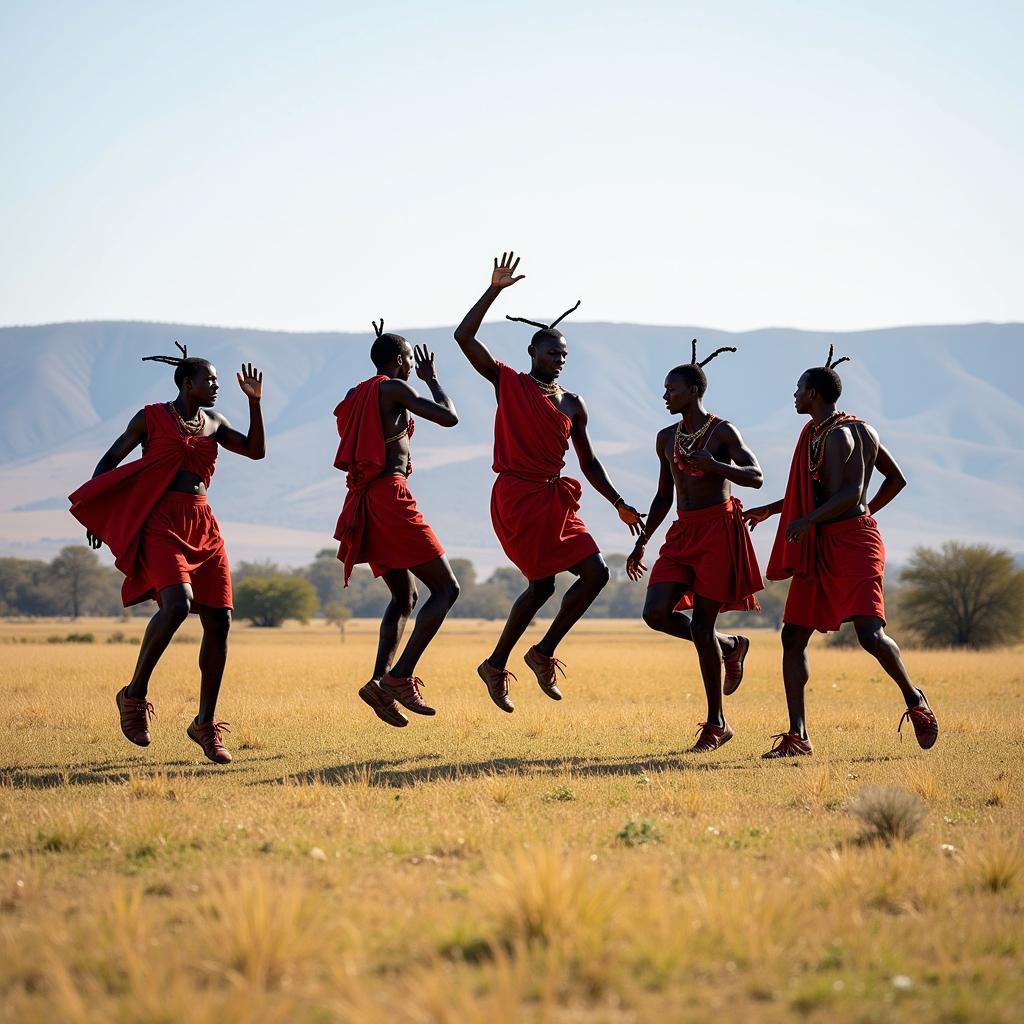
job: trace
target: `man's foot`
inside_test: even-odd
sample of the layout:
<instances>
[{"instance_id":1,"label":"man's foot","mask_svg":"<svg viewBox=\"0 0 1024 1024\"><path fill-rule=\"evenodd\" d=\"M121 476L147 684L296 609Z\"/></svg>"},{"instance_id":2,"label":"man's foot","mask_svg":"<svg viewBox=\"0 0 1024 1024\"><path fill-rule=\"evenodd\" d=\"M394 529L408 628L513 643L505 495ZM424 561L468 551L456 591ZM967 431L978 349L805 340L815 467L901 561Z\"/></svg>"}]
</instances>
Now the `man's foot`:
<instances>
[{"instance_id":1,"label":"man's foot","mask_svg":"<svg viewBox=\"0 0 1024 1024\"><path fill-rule=\"evenodd\" d=\"M936 718L929 705L923 691L919 690L923 704L906 710L900 720L898 731L902 737L902 726L908 719L913 726L916 738L921 748L926 750L931 748L937 740L939 731Z\"/></svg>"},{"instance_id":2,"label":"man's foot","mask_svg":"<svg viewBox=\"0 0 1024 1024\"><path fill-rule=\"evenodd\" d=\"M726 722L721 728L708 722L700 723L697 731L698 739L689 752L698 753L705 753L713 751L721 747L733 737L734 733L730 726Z\"/></svg>"},{"instance_id":3,"label":"man's foot","mask_svg":"<svg viewBox=\"0 0 1024 1024\"><path fill-rule=\"evenodd\" d=\"M378 718L390 725L397 727L404 727L408 725L408 719L401 713L395 700L386 695L381 689L377 680L372 679L358 690L359 698L370 706Z\"/></svg>"},{"instance_id":4,"label":"man's foot","mask_svg":"<svg viewBox=\"0 0 1024 1024\"><path fill-rule=\"evenodd\" d=\"M205 755L210 761L220 764L226 764L232 761L231 755L223 744L221 737L221 732L230 731L228 723L216 721L211 723L201 724L195 718L187 728L187 735L202 748Z\"/></svg>"},{"instance_id":5,"label":"man's foot","mask_svg":"<svg viewBox=\"0 0 1024 1024\"><path fill-rule=\"evenodd\" d=\"M493 703L500 709L509 713L514 712L514 706L509 697L509 679L517 681L513 673L505 669L498 669L492 666L486 660L477 667L478 674L487 687L488 693Z\"/></svg>"},{"instance_id":6,"label":"man's foot","mask_svg":"<svg viewBox=\"0 0 1024 1024\"><path fill-rule=\"evenodd\" d=\"M776 741L771 749L761 756L765 759L775 759L785 757L811 755L813 750L809 740L802 738L798 733L789 732L775 735L771 738Z\"/></svg>"},{"instance_id":7,"label":"man's foot","mask_svg":"<svg viewBox=\"0 0 1024 1024\"><path fill-rule=\"evenodd\" d=\"M739 687L743 678L744 662L750 646L750 641L748 637L741 635L736 635L734 648L723 657L724 673L724 684L723 691L725 695L732 695Z\"/></svg>"},{"instance_id":8,"label":"man's foot","mask_svg":"<svg viewBox=\"0 0 1024 1024\"><path fill-rule=\"evenodd\" d=\"M120 727L122 732L129 741L140 746L148 746L151 741L147 718L151 718L156 714L153 705L147 699L138 699L128 696L126 692L127 687L122 687L115 696L115 700L120 716Z\"/></svg>"},{"instance_id":9,"label":"man's foot","mask_svg":"<svg viewBox=\"0 0 1024 1024\"><path fill-rule=\"evenodd\" d=\"M547 656L537 650L536 646L532 646L525 654L524 660L528 667L535 673L539 685L543 692L553 700L562 700L562 695L557 685L556 671L560 671L565 678L564 663L556 658Z\"/></svg>"},{"instance_id":10,"label":"man's foot","mask_svg":"<svg viewBox=\"0 0 1024 1024\"><path fill-rule=\"evenodd\" d=\"M381 690L385 697L395 700L405 708L417 714L428 716L436 715L436 710L423 702L420 692L420 688L425 685L419 677L394 677L388 672L383 677L379 685Z\"/></svg>"}]
</instances>

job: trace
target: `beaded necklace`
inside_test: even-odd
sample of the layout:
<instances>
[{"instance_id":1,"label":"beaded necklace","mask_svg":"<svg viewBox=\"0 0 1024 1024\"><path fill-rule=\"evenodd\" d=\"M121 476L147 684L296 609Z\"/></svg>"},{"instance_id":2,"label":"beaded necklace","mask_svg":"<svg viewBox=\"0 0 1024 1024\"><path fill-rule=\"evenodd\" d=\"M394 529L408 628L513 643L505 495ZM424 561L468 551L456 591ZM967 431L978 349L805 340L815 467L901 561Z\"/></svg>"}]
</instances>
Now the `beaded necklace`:
<instances>
[{"instance_id":1,"label":"beaded necklace","mask_svg":"<svg viewBox=\"0 0 1024 1024\"><path fill-rule=\"evenodd\" d=\"M540 380L531 373L529 375L531 380L536 384L539 389L545 396L550 397L560 394L564 389L556 383L548 383Z\"/></svg>"},{"instance_id":2,"label":"beaded necklace","mask_svg":"<svg viewBox=\"0 0 1024 1024\"><path fill-rule=\"evenodd\" d=\"M684 460L694 451L697 443L702 440L713 425L720 421L712 414L708 413L707 418L700 428L692 432L687 433L684 428L684 421L680 420L675 432L673 444L673 458L678 468L685 474L690 476L699 477L704 475L704 471L699 469L691 469L687 467Z\"/></svg>"},{"instance_id":3,"label":"beaded necklace","mask_svg":"<svg viewBox=\"0 0 1024 1024\"><path fill-rule=\"evenodd\" d=\"M202 409L197 410L196 416L189 420L185 420L181 415L174 403L170 402L167 406L182 432L189 436L200 436L204 431L206 420Z\"/></svg>"},{"instance_id":4,"label":"beaded necklace","mask_svg":"<svg viewBox=\"0 0 1024 1024\"><path fill-rule=\"evenodd\" d=\"M847 420L853 419L844 412L836 410L823 421L812 429L808 452L808 466L810 474L813 480L820 483L825 451L825 441L828 435L835 429L845 424Z\"/></svg>"}]
</instances>

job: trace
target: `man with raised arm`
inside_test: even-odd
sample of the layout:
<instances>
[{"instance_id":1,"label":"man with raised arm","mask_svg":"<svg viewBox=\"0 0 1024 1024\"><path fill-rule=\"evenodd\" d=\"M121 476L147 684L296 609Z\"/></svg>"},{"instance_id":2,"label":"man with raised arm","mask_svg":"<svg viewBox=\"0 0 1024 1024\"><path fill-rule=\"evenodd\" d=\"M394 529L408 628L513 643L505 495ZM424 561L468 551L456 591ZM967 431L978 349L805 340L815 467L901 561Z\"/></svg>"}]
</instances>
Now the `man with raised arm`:
<instances>
[{"instance_id":1,"label":"man with raised arm","mask_svg":"<svg viewBox=\"0 0 1024 1024\"><path fill-rule=\"evenodd\" d=\"M872 426L835 408L843 387L835 367L849 358L834 361L831 344L825 366L805 370L793 395L797 413L811 417L798 439L784 499L743 513L751 529L772 515L782 514L767 572L769 580L792 578L783 618L783 674L790 730L776 735L774 747L763 755L765 759L812 754L805 721L804 692L809 676L807 645L814 631L831 632L852 619L861 646L872 655L899 687L907 706L898 726L909 720L921 747L928 750L937 741L938 724L923 692L911 683L896 643L886 634L883 589L885 550L874 516L904 488L906 480ZM869 480L876 466L884 479L874 497L868 502Z\"/></svg>"},{"instance_id":2,"label":"man with raised arm","mask_svg":"<svg viewBox=\"0 0 1024 1024\"><path fill-rule=\"evenodd\" d=\"M700 724L692 753L706 753L719 748L734 736L723 712L723 656L725 669L725 694L731 694L740 684L750 640L746 636L716 634L716 618L721 611L758 609L755 593L764 587L750 539L742 523L742 503L731 495L731 484L760 488L764 479L758 462L733 424L710 413L702 405L708 382L703 367L723 351L736 352L732 347L720 348L698 364L696 339L692 340L692 361L670 370L665 380L664 402L670 413L680 415L680 421L659 431L655 442L660 470L658 491L650 506L647 523L626 563L629 577L637 581L647 569L642 561L648 536L660 526L675 500L677 515L651 573L643 616L649 627L695 644L707 700L707 719ZM693 608L692 619L682 613L684 608Z\"/></svg>"},{"instance_id":3,"label":"man with raised arm","mask_svg":"<svg viewBox=\"0 0 1024 1024\"><path fill-rule=\"evenodd\" d=\"M557 645L593 602L610 577L597 545L578 515L581 487L577 480L560 475L570 439L585 477L616 509L633 534L640 532L643 517L618 494L593 450L587 430L588 412L581 396L565 391L557 382L568 355L567 341L556 325L577 306L549 324L507 317L538 328L527 350L531 360L530 372L523 374L498 361L476 337L484 317L501 291L524 278L515 274L519 261L511 251L495 262L490 285L455 331L455 339L474 368L493 386L497 400L493 469L497 476L491 495L491 522L504 551L526 578L528 587L514 602L501 636L491 655L477 668L492 700L502 711L513 712L508 680L516 678L506 667L510 653L540 609L555 591L555 575L566 570L577 576L543 638L528 650L524 659L547 697L561 700L556 674L565 667L555 656Z\"/></svg>"},{"instance_id":4,"label":"man with raised arm","mask_svg":"<svg viewBox=\"0 0 1024 1024\"><path fill-rule=\"evenodd\" d=\"M201 677L198 714L186 730L211 762L223 764L232 761L222 739L229 726L214 716L225 665L233 599L229 565L221 533L206 498L220 447L257 461L266 455L261 405L262 374L248 363L236 376L249 405L250 427L245 435L231 427L225 416L211 410L220 389L215 367L206 359L188 356L186 348L179 345L181 357L151 356L144 359L173 365L177 397L170 402L148 405L138 412L97 465L92 479L70 495L72 514L87 528L87 539L94 549L106 542L125 577L121 591L125 608L153 597L160 607L145 630L132 680L115 694L121 730L130 742L143 747L150 744L149 720L155 711L148 699L148 684L160 657L190 612L198 614L204 630L199 659ZM125 465L118 466L140 444L143 457Z\"/></svg>"},{"instance_id":5,"label":"man with raised arm","mask_svg":"<svg viewBox=\"0 0 1024 1024\"><path fill-rule=\"evenodd\" d=\"M383 318L369 353L377 373L351 389L335 410L340 442L334 466L346 473L347 494L335 531L346 587L354 564L367 562L376 577L382 577L392 596L381 620L377 656L371 679L360 688L359 695L384 722L400 728L409 724L398 703L416 714L431 716L437 713L421 699L423 682L415 673L416 665L459 595L459 587L440 542L419 511L406 481L413 470L409 444L414 431L413 414L448 428L458 424L456 409L437 381L433 354L418 346L414 351L403 336L383 332ZM417 601L416 578L428 588L429 596L417 614L414 630L398 660L394 659L408 619ZM416 374L427 384L433 399L423 398L407 383L415 358Z\"/></svg>"}]
</instances>

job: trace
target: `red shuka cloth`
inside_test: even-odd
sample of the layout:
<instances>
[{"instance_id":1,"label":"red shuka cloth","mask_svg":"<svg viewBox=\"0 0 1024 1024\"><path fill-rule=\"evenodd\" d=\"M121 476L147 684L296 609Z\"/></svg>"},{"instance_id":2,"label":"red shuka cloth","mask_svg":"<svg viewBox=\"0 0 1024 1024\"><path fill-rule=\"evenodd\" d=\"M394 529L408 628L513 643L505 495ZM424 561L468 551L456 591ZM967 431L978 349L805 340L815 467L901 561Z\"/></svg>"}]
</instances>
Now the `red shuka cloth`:
<instances>
[{"instance_id":1,"label":"red shuka cloth","mask_svg":"<svg viewBox=\"0 0 1024 1024\"><path fill-rule=\"evenodd\" d=\"M801 433L795 451L767 575L772 581L793 577L784 614L784 622L814 628L824 632L837 630L843 622L857 615L875 616L885 620L882 582L884 570L884 546L875 521L870 515L812 525L799 543L791 543L785 539L789 524L810 514L816 506L809 464L810 440L814 423L808 423ZM850 424L861 422L851 415L841 422Z\"/></svg>"},{"instance_id":2,"label":"red shuka cloth","mask_svg":"<svg viewBox=\"0 0 1024 1024\"><path fill-rule=\"evenodd\" d=\"M685 584L687 590L676 606L677 610L694 607L694 594L722 603L722 611L761 609L754 594L764 586L750 537L742 519L742 505L739 499L731 497L723 503L694 511L678 510L678 518L669 530L649 579L648 586L663 583Z\"/></svg>"},{"instance_id":3,"label":"red shuka cloth","mask_svg":"<svg viewBox=\"0 0 1024 1024\"><path fill-rule=\"evenodd\" d=\"M185 470L201 478L208 487L215 469L218 447L215 438L185 435L164 403L144 406L146 422L146 440L141 458L91 479L70 495L71 513L86 529L106 543L115 557L115 565L126 577L122 586L122 601L126 607L154 596L154 587L141 566L140 548L147 521L178 471Z\"/></svg>"},{"instance_id":4,"label":"red shuka cloth","mask_svg":"<svg viewBox=\"0 0 1024 1024\"><path fill-rule=\"evenodd\" d=\"M339 542L338 559L344 563L344 582L347 587L355 563L369 562L375 577L390 569L419 566L443 555L444 551L437 538L418 510L404 477L398 474L384 474L385 447L379 400L380 384L390 378L379 375L360 383L334 410L340 442L334 465L347 473L346 484L348 491L333 535ZM408 433L412 435L415 422L410 414Z\"/></svg>"},{"instance_id":5,"label":"red shuka cloth","mask_svg":"<svg viewBox=\"0 0 1024 1024\"><path fill-rule=\"evenodd\" d=\"M577 514L582 488L576 479L560 476L571 431L571 420L554 406L530 377L498 361L499 374L493 469L498 475L491 496L491 521L504 552L529 581L546 578L568 569L600 550Z\"/></svg>"},{"instance_id":6,"label":"red shuka cloth","mask_svg":"<svg viewBox=\"0 0 1024 1024\"><path fill-rule=\"evenodd\" d=\"M839 630L842 623L858 616L871 616L886 621L883 588L885 549L876 521L869 515L819 524L816 538L815 571L813 575L794 577L790 585L783 620L789 624L808 627L824 632Z\"/></svg>"}]
</instances>

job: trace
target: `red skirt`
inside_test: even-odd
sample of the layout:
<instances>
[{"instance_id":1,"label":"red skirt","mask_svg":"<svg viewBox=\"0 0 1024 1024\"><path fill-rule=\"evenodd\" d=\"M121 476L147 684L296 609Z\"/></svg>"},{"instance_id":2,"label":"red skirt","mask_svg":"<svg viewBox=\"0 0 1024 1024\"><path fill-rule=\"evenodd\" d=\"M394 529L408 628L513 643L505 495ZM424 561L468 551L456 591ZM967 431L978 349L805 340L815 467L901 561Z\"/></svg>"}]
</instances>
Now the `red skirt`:
<instances>
[{"instance_id":1,"label":"red skirt","mask_svg":"<svg viewBox=\"0 0 1024 1024\"><path fill-rule=\"evenodd\" d=\"M424 564L444 555L444 550L435 534L418 509L405 476L397 474L387 474L377 478L368 485L365 494L365 524L363 532L363 543L355 561L368 563L374 576L378 577L393 569L408 569ZM344 552L340 552L338 557L344 560Z\"/></svg>"},{"instance_id":2,"label":"red skirt","mask_svg":"<svg viewBox=\"0 0 1024 1024\"><path fill-rule=\"evenodd\" d=\"M742 506L738 499L730 498L722 504L694 511L677 511L678 518L669 530L649 579L648 586L663 583L681 584L687 588L676 609L692 608L696 595L721 603L723 611L741 610L747 611L760 609L754 593L763 589L764 585L750 538L741 518Z\"/></svg>"},{"instance_id":3,"label":"red skirt","mask_svg":"<svg viewBox=\"0 0 1024 1024\"><path fill-rule=\"evenodd\" d=\"M579 482L571 478L558 476L543 480L532 480L504 472L499 474L493 486L491 500L491 515L493 527L505 553L529 581L548 578L571 568L584 559L598 552L598 546L577 513L582 489Z\"/></svg>"},{"instance_id":4,"label":"red skirt","mask_svg":"<svg viewBox=\"0 0 1024 1024\"><path fill-rule=\"evenodd\" d=\"M876 521L869 515L816 526L814 575L792 578L784 613L784 622L825 632L838 630L842 623L856 616L872 616L885 621L883 586L885 549Z\"/></svg>"},{"instance_id":5,"label":"red skirt","mask_svg":"<svg viewBox=\"0 0 1024 1024\"><path fill-rule=\"evenodd\" d=\"M233 608L233 600L230 570L223 539L205 495L167 491L144 522L139 551L139 576L125 581L123 596L133 598L125 604L152 598L158 600L160 591L169 586L190 583L193 593L193 611L198 611L198 606L213 608ZM139 586L146 588L144 593L138 594Z\"/></svg>"}]
</instances>

